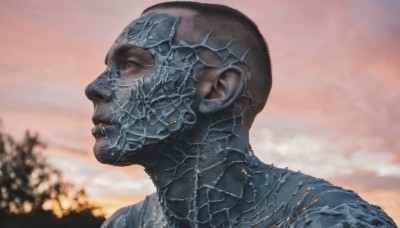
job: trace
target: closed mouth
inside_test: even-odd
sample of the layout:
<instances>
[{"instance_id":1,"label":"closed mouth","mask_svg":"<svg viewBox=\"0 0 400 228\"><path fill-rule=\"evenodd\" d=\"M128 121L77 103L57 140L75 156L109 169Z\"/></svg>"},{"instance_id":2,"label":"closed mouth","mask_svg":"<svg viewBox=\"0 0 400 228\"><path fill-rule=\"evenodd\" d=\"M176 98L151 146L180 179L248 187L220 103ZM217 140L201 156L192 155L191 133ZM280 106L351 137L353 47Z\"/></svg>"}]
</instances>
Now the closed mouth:
<instances>
[{"instance_id":1,"label":"closed mouth","mask_svg":"<svg viewBox=\"0 0 400 228\"><path fill-rule=\"evenodd\" d=\"M110 124L113 122L108 118L103 118L98 115L94 115L92 119L93 124L96 125L103 124L108 125L106 124Z\"/></svg>"},{"instance_id":2,"label":"closed mouth","mask_svg":"<svg viewBox=\"0 0 400 228\"><path fill-rule=\"evenodd\" d=\"M103 136L107 136L107 131L108 129L113 127L114 125L112 124L100 122L101 123L95 124L95 125L91 130L92 135L96 138L103 137Z\"/></svg>"}]
</instances>

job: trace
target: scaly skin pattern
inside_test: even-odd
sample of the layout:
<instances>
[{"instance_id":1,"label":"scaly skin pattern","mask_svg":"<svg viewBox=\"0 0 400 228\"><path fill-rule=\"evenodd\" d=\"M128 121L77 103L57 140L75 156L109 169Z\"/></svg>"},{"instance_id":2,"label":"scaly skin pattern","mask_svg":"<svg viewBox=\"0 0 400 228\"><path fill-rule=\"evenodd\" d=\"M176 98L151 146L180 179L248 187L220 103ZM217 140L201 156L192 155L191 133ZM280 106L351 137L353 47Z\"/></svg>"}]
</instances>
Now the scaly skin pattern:
<instances>
[{"instance_id":1,"label":"scaly skin pattern","mask_svg":"<svg viewBox=\"0 0 400 228\"><path fill-rule=\"evenodd\" d=\"M191 140L199 116L193 109L196 96L196 71L206 67L213 68L241 65L252 67L246 62L247 52L237 55L231 50L234 40L221 44L217 47L209 45L209 36L205 36L201 43L193 44L183 41L173 42L176 28L179 18L164 14L151 13L143 16L129 25L115 42L110 53L122 43L138 46L149 51L154 57L154 66L150 66L155 72L141 75L133 84L123 84L116 66L110 61L105 72L93 86L110 88L111 104L108 116L112 123L118 126L118 131L102 126L98 126L100 133L107 139L102 154L109 164L125 165L139 157L145 157L151 160L135 162L143 165L156 187L157 192L138 204L121 209L114 214L103 224L102 228L161 227L397 227L394 223L379 207L368 204L353 192L336 187L321 179L317 179L300 173L274 167L260 162L254 154L247 140L243 136L243 114L231 111L222 111L208 116L208 126L201 139ZM214 53L219 59L219 64L209 63L200 57L199 53L204 50ZM148 156L143 155L144 151L152 153ZM243 99L253 99L243 95Z\"/></svg>"}]
</instances>

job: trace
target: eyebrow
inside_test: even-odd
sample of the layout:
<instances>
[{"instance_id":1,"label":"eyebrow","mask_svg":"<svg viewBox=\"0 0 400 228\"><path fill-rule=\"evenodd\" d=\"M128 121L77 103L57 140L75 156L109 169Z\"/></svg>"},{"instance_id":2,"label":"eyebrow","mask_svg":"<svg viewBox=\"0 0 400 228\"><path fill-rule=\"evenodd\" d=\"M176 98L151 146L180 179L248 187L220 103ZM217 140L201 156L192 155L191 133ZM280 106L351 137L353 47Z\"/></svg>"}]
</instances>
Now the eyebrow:
<instances>
[{"instance_id":1,"label":"eyebrow","mask_svg":"<svg viewBox=\"0 0 400 228\"><path fill-rule=\"evenodd\" d=\"M107 66L108 64L108 60L111 53L111 57L117 56L116 55L130 50L131 49L136 49L142 52L149 52L150 55L153 56L148 50L133 44L127 44L119 46L112 51L112 53L108 52L105 57L105 61L104 61Z\"/></svg>"}]
</instances>

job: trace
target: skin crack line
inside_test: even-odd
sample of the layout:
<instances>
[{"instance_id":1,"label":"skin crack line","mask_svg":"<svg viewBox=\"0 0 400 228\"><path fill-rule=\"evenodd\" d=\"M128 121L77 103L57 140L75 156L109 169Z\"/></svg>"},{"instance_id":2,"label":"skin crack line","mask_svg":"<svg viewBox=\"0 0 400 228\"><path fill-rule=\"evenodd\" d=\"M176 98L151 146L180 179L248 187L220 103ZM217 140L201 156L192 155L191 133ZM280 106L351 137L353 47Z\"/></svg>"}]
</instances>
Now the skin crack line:
<instances>
[{"instance_id":1,"label":"skin crack line","mask_svg":"<svg viewBox=\"0 0 400 228\"><path fill-rule=\"evenodd\" d=\"M254 118L262 109L268 96L271 85L271 72L267 46L253 22L241 13L226 6L188 2L170 2L156 5L145 10L143 14L124 29L112 46L106 56L107 69L86 87L86 95L94 104L92 133L96 139L94 150L96 158L103 163L119 166L138 164L143 166L157 188L157 192L146 197L143 202L117 210L101 227L302 227L396 227L393 221L378 207L367 203L354 192L337 187L321 179L262 163L254 154L249 143L248 134Z\"/></svg>"}]
</instances>

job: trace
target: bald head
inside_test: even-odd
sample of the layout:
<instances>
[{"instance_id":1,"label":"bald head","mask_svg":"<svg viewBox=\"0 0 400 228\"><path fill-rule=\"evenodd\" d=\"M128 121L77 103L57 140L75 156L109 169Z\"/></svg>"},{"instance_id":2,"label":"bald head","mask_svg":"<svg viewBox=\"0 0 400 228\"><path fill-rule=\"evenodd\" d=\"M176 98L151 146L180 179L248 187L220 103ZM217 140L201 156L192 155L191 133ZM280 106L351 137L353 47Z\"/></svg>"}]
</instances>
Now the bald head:
<instances>
[{"instance_id":1,"label":"bald head","mask_svg":"<svg viewBox=\"0 0 400 228\"><path fill-rule=\"evenodd\" d=\"M215 54L205 52L199 54L204 56L204 61L209 62L218 61L219 57L226 58L227 63L236 65L242 68L246 74L246 83L243 96L238 102L244 111L245 121L246 125L250 127L256 115L263 109L269 94L272 85L271 66L267 45L263 37L254 23L247 17L237 10L221 5L190 2L167 2L155 5L146 9L143 13L155 12L169 14L180 18L178 25L174 42L179 42L182 40L194 44L199 43L204 41L204 37L207 37L207 44L216 50L229 44L228 53L218 52L214 52L221 56L215 56ZM243 57L243 62L236 60Z\"/></svg>"}]
</instances>

